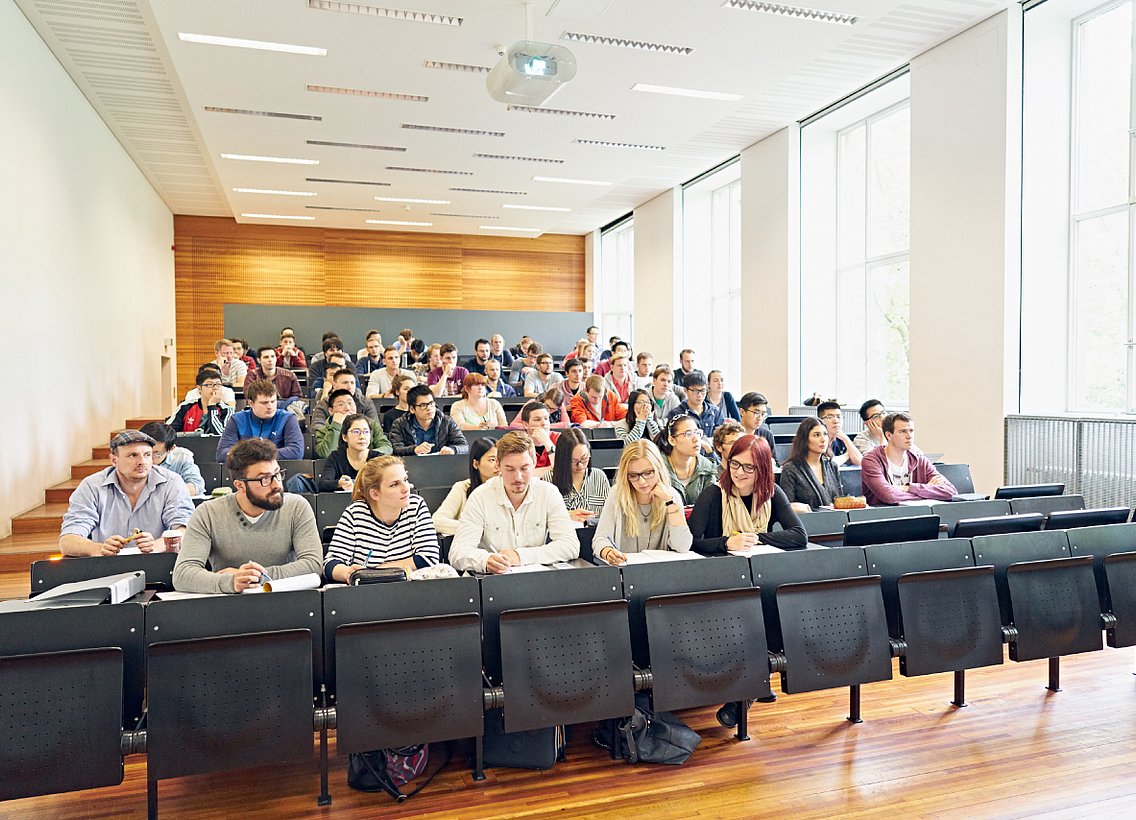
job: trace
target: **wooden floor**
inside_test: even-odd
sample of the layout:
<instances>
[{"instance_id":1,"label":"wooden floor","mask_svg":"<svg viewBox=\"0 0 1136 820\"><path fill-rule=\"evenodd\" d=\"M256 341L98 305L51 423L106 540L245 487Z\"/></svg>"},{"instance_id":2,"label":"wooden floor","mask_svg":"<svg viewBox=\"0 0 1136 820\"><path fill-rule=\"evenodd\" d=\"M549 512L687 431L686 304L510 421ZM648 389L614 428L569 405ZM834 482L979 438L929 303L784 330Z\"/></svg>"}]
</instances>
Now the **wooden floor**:
<instances>
[{"instance_id":1,"label":"wooden floor","mask_svg":"<svg viewBox=\"0 0 1136 820\"><path fill-rule=\"evenodd\" d=\"M180 818L366 818L377 817L517 818L749 818L776 815L798 817L1120 817L1136 811L1136 685L1133 650L1106 650L1063 660L1061 693L1046 692L1046 663L1006 664L968 674L968 708L951 708L951 676L895 680L863 687L863 724L847 724L847 690L780 697L776 704L755 704L751 712L751 742L740 743L714 721L713 708L683 714L704 739L689 762L680 767L626 765L589 744L590 726L572 728L567 761L550 771L488 770L486 782L473 782L461 743L453 762L423 793L399 806L385 796L355 793L345 786L345 758L333 758L330 807L317 807L318 778L314 751L311 764L213 774L162 782L159 807L164 816ZM146 810L144 757L127 758L125 781L119 787L0 803L0 817L10 820L53 818L142 818ZM22 581L9 561L0 568L0 589L18 588Z\"/></svg>"}]
</instances>

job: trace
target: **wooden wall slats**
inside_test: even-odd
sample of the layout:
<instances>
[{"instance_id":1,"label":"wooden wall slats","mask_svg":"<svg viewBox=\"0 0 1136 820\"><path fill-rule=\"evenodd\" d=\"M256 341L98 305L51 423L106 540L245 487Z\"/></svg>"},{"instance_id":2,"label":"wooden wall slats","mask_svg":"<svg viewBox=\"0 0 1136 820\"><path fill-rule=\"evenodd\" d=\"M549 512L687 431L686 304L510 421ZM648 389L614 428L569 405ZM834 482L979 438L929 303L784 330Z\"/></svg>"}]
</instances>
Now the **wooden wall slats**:
<instances>
[{"instance_id":1,"label":"wooden wall slats","mask_svg":"<svg viewBox=\"0 0 1136 820\"><path fill-rule=\"evenodd\" d=\"M223 334L223 311L225 303L361 307L575 311L584 311L584 237L552 235L531 239L491 236L375 231L360 231L239 224L227 218L175 216L175 289L179 395L192 386L198 365L213 358L213 344Z\"/></svg>"}]
</instances>

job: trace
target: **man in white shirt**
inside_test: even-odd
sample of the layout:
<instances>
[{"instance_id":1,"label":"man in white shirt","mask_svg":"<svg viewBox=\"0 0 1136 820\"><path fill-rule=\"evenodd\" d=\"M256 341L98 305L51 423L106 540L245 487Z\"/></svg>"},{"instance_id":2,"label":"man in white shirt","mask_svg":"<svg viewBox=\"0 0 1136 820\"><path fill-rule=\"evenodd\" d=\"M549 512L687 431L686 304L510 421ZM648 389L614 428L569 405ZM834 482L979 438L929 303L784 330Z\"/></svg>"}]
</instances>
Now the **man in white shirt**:
<instances>
[{"instance_id":1,"label":"man in white shirt","mask_svg":"<svg viewBox=\"0 0 1136 820\"><path fill-rule=\"evenodd\" d=\"M385 349L383 356L384 367L378 370L372 371L368 379L366 393L367 398L379 398L392 396L391 390L393 378L400 373L407 377L412 379L416 378L414 371L399 368L400 354L398 347L392 346Z\"/></svg>"},{"instance_id":2,"label":"man in white shirt","mask_svg":"<svg viewBox=\"0 0 1136 820\"><path fill-rule=\"evenodd\" d=\"M867 399L859 409L859 414L865 426L856 436L853 443L861 453L865 454L876 447L883 446L887 443L882 430L882 423L887 414L886 407L877 399Z\"/></svg>"},{"instance_id":3,"label":"man in white shirt","mask_svg":"<svg viewBox=\"0 0 1136 820\"><path fill-rule=\"evenodd\" d=\"M460 571L499 574L508 572L510 567L572 560L579 557L579 542L559 490L553 484L536 479L534 444L527 434L516 431L503 435L497 444L499 475L486 481L468 496L449 554L449 563Z\"/></svg>"},{"instance_id":4,"label":"man in white shirt","mask_svg":"<svg viewBox=\"0 0 1136 820\"><path fill-rule=\"evenodd\" d=\"M525 380L524 387L524 396L534 398L539 397L564 380L560 374L553 372L553 357L547 353L541 353L536 360L536 371L529 373Z\"/></svg>"},{"instance_id":5,"label":"man in white shirt","mask_svg":"<svg viewBox=\"0 0 1136 820\"><path fill-rule=\"evenodd\" d=\"M648 389L652 386L653 378L653 357L651 353L643 351L636 355L636 370L632 377L634 381L634 385L635 389Z\"/></svg>"},{"instance_id":6,"label":"man in white shirt","mask_svg":"<svg viewBox=\"0 0 1136 820\"><path fill-rule=\"evenodd\" d=\"M215 343L216 358L215 363L221 372L222 385L238 388L243 386L249 367L237 356L232 340L227 339L221 339Z\"/></svg>"}]
</instances>

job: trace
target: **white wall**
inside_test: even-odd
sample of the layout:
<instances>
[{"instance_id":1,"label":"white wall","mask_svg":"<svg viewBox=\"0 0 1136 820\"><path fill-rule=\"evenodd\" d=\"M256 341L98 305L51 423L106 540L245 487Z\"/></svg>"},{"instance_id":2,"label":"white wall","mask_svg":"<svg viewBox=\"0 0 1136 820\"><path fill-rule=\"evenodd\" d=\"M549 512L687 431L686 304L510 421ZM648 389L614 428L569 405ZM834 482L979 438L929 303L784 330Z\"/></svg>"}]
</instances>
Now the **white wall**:
<instances>
[{"instance_id":1,"label":"white wall","mask_svg":"<svg viewBox=\"0 0 1136 820\"><path fill-rule=\"evenodd\" d=\"M1002 12L911 61L911 292L910 405L916 421L918 444L928 452L945 452L948 459L970 462L978 491L991 492L1003 478L1003 415L1016 409L1018 353L1019 210L1020 11Z\"/></svg>"},{"instance_id":2,"label":"white wall","mask_svg":"<svg viewBox=\"0 0 1136 820\"><path fill-rule=\"evenodd\" d=\"M744 331L741 355L741 382L745 391L758 390L766 396L774 412L782 413L801 400L799 385L800 362L799 329L800 318L799 253L799 128L795 125L778 132L746 149L741 155L742 213L742 263L741 310Z\"/></svg>"},{"instance_id":3,"label":"white wall","mask_svg":"<svg viewBox=\"0 0 1136 820\"><path fill-rule=\"evenodd\" d=\"M7 380L0 427L0 538L10 533L10 517L43 503L43 488L70 478L70 464L90 458L92 445L105 444L109 433L130 417L160 414L169 399L162 395L161 356L174 354L162 342L174 336L173 216L14 4L0 1L0 25L5 46L0 52L0 191L0 347L5 353Z\"/></svg>"},{"instance_id":4,"label":"white wall","mask_svg":"<svg viewBox=\"0 0 1136 820\"><path fill-rule=\"evenodd\" d=\"M636 352L651 352L656 365L665 362L677 367L677 354L682 342L675 334L680 324L676 299L676 276L681 269L682 257L681 207L682 195L680 188L667 191L634 210L634 280L635 286L634 307L635 319L633 347Z\"/></svg>"}]
</instances>

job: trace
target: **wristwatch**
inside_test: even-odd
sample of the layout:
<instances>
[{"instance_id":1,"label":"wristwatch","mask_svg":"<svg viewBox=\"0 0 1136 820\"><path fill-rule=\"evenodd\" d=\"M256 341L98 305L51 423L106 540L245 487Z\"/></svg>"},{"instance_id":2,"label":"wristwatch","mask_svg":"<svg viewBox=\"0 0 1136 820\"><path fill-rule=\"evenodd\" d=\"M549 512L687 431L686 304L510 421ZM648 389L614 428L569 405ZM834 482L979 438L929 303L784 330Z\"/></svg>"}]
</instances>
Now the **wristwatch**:
<instances>
[{"instance_id":1,"label":"wristwatch","mask_svg":"<svg viewBox=\"0 0 1136 820\"><path fill-rule=\"evenodd\" d=\"M672 499L670 499L666 502L665 502L664 506L668 507L672 507L675 506L675 501Z\"/></svg>"}]
</instances>

